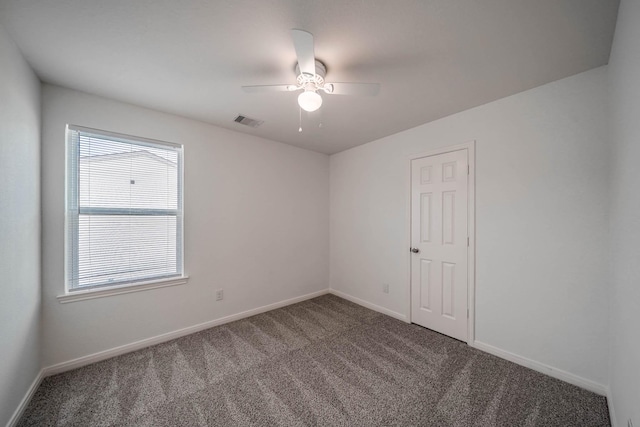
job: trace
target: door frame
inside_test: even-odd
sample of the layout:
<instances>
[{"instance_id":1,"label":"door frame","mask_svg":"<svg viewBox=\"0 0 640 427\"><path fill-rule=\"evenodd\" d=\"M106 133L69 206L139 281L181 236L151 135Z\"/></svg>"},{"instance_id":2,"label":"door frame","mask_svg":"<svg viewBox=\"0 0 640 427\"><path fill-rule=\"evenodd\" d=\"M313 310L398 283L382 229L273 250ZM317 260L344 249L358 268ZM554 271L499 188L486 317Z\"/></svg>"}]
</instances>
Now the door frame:
<instances>
[{"instance_id":1,"label":"door frame","mask_svg":"<svg viewBox=\"0 0 640 427\"><path fill-rule=\"evenodd\" d=\"M407 297L407 313L410 313L406 322L411 323L412 314L411 311L411 284L412 280L411 273L411 262L412 258L409 249L411 246L411 187L412 183L411 174L411 169L412 161L420 158L433 156L466 149L468 153L468 163L469 167L468 182L468 211L467 213L469 245L467 250L468 274L467 306L469 311L468 320L468 329L467 344L472 346L475 341L475 260L476 253L475 246L476 237L475 234L476 229L475 224L476 220L475 215L475 149L476 141L474 140L466 143L434 149L429 151L412 154L408 156L407 165L407 176L406 180L407 184L406 225L406 245L407 267L409 282Z\"/></svg>"}]
</instances>

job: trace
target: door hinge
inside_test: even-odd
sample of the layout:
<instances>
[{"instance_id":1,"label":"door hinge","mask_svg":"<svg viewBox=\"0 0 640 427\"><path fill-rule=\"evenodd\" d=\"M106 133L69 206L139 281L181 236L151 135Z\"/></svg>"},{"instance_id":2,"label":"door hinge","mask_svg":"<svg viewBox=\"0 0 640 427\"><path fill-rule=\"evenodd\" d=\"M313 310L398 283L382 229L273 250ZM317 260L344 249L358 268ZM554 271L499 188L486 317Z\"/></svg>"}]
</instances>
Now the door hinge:
<instances>
[{"instance_id":1,"label":"door hinge","mask_svg":"<svg viewBox=\"0 0 640 427\"><path fill-rule=\"evenodd\" d=\"M470 244L470 239L471 238L467 237L467 245L469 248Z\"/></svg>"},{"instance_id":2,"label":"door hinge","mask_svg":"<svg viewBox=\"0 0 640 427\"><path fill-rule=\"evenodd\" d=\"M468 175L470 175L470 165L468 165Z\"/></svg>"},{"instance_id":3,"label":"door hinge","mask_svg":"<svg viewBox=\"0 0 640 427\"><path fill-rule=\"evenodd\" d=\"M469 318L469 310L467 307L467 318Z\"/></svg>"}]
</instances>

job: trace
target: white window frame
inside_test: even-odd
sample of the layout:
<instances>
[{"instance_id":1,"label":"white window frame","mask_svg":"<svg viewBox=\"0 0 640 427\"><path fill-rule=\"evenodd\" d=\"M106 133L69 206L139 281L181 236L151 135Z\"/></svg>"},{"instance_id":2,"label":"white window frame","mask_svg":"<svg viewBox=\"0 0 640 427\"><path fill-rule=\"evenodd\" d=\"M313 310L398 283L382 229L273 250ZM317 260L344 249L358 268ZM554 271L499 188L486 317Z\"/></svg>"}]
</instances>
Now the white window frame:
<instances>
[{"instance_id":1,"label":"white window frame","mask_svg":"<svg viewBox=\"0 0 640 427\"><path fill-rule=\"evenodd\" d=\"M133 292L183 284L187 283L188 277L184 272L184 160L183 145L123 134L73 125L67 125L66 130L65 218L65 249L64 253L65 261L64 294L58 296L59 302L64 303ZM136 209L134 214L175 214L178 220L176 242L176 248L177 274L165 277L150 278L84 288L72 288L72 277L73 271L77 271L78 259L78 231L73 232L70 228L78 225L77 217L81 214L79 206L78 181L77 175L79 170L78 141L73 140L71 133L76 131L98 135L113 140L154 147L161 146L167 146L176 150L178 154L178 171L177 175L178 185L178 207L170 212L151 209ZM126 214L131 215L131 210L124 211L118 208L88 208L87 214L95 213L119 215Z\"/></svg>"}]
</instances>

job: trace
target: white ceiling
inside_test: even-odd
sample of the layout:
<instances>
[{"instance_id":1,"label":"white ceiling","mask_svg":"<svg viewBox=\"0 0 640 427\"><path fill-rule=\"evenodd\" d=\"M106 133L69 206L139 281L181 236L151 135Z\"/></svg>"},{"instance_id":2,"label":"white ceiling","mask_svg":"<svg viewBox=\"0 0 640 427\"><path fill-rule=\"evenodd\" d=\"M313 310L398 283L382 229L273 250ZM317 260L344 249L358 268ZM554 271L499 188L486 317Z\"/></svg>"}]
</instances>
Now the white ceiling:
<instances>
[{"instance_id":1,"label":"white ceiling","mask_svg":"<svg viewBox=\"0 0 640 427\"><path fill-rule=\"evenodd\" d=\"M0 20L43 81L212 123L219 126L326 153L338 152L460 111L602 65L608 62L619 0L251 0L55 0L0 0ZM316 57L327 65L327 81L381 83L381 93L375 98L324 95L323 107L309 119L303 111L303 133L298 133L297 93L246 94L239 88L243 85L295 83L295 54L289 32L293 28L305 29L315 35ZM265 121L255 130L232 122L238 113Z\"/></svg>"}]
</instances>

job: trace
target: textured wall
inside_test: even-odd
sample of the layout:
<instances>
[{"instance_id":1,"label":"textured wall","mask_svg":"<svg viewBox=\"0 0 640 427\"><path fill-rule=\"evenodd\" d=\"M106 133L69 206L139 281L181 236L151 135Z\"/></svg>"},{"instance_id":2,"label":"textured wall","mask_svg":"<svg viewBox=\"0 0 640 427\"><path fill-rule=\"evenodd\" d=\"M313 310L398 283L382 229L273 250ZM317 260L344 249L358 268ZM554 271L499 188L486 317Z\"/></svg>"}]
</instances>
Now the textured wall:
<instances>
[{"instance_id":1,"label":"textured wall","mask_svg":"<svg viewBox=\"0 0 640 427\"><path fill-rule=\"evenodd\" d=\"M44 366L48 366L244 311L328 288L328 165L328 156L220 128L210 125L46 84L43 89L43 284ZM190 277L189 284L63 304L55 298L64 292L64 234L65 124L72 124L183 144L185 171L184 191L185 271ZM224 289L225 299L215 302L215 289Z\"/></svg>"},{"instance_id":2,"label":"textured wall","mask_svg":"<svg viewBox=\"0 0 640 427\"><path fill-rule=\"evenodd\" d=\"M2 280L0 303L0 426L7 423L40 370L40 109L40 83L2 27L0 27L0 184L0 272Z\"/></svg>"},{"instance_id":3,"label":"textured wall","mask_svg":"<svg viewBox=\"0 0 640 427\"><path fill-rule=\"evenodd\" d=\"M608 320L607 257L608 225L606 105L606 69L602 67L476 108L331 156L331 287L403 315L409 315L408 156L435 148L476 140L476 340L602 384L607 384L606 371ZM392 285L388 295L382 292L383 282Z\"/></svg>"},{"instance_id":4,"label":"textured wall","mask_svg":"<svg viewBox=\"0 0 640 427\"><path fill-rule=\"evenodd\" d=\"M640 46L638 42L640 38L640 2L622 0L609 68L612 146L614 150L611 172L611 266L612 292L610 308L611 316L610 385L618 426L627 426L627 420L632 419L635 426L640 425L640 337L640 208L638 192L640 185L640 119Z\"/></svg>"}]
</instances>

